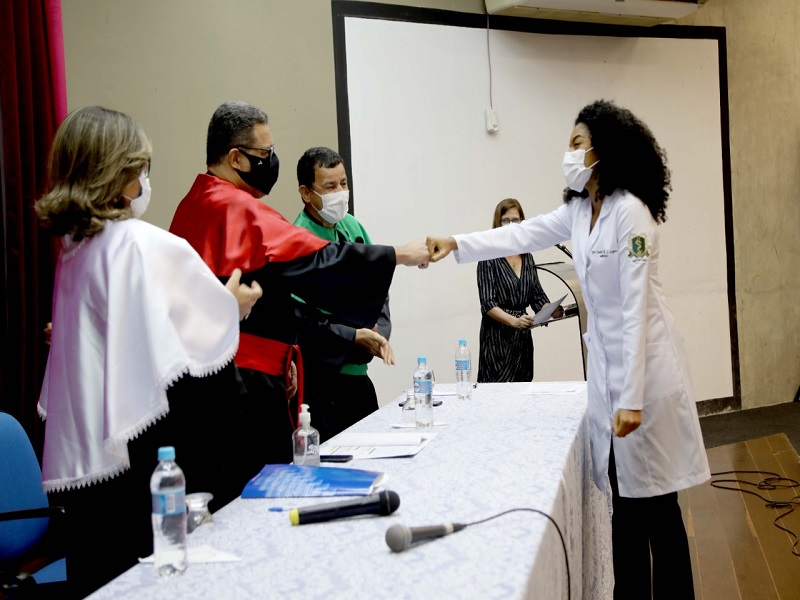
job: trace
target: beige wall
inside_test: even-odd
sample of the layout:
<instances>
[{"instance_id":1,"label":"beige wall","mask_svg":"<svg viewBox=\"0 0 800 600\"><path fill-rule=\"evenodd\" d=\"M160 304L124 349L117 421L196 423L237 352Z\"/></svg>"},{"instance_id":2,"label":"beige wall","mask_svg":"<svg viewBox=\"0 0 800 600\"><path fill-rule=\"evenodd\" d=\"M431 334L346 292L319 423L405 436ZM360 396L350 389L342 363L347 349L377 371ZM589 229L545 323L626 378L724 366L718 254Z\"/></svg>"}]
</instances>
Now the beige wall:
<instances>
[{"instance_id":1,"label":"beige wall","mask_svg":"<svg viewBox=\"0 0 800 600\"><path fill-rule=\"evenodd\" d=\"M151 180L154 194L146 218L159 226L168 227L177 204L189 188L196 174L205 170L205 132L214 109L226 100L242 100L264 108L268 113L278 156L282 159L281 176L269 199L271 204L292 220L301 207L294 171L297 159L307 147L322 145L337 147L337 137L331 12L329 0L64 0L63 7L68 103L70 109L96 103L127 112L141 122L154 144Z\"/></svg>"},{"instance_id":2,"label":"beige wall","mask_svg":"<svg viewBox=\"0 0 800 600\"><path fill-rule=\"evenodd\" d=\"M166 228L180 199L188 189L196 173L204 169L204 139L207 122L216 105L237 98L261 106L269 113L278 154L282 159L282 175L268 201L291 220L300 208L293 168L301 152L313 145L337 146L331 12L329 0L63 0L63 10L69 109L89 104L101 104L130 113L142 123L153 141L153 201L146 218ZM737 305L743 406L747 408L790 401L800 383L800 314L797 273L800 254L800 203L794 197L800 187L800 122L798 114L800 51L800 4L795 0L712 0L682 23L727 27L729 94ZM419 0L396 3L481 13L482 0Z\"/></svg>"},{"instance_id":3,"label":"beige wall","mask_svg":"<svg viewBox=\"0 0 800 600\"><path fill-rule=\"evenodd\" d=\"M682 22L686 24L726 26L727 35L732 183L738 325L743 408L791 401L800 383L800 286L798 279L798 261L800 257L800 202L796 199L800 188L800 115L797 108L800 95L800 46L797 41L800 30L800 4L795 0L710 0L703 8Z\"/></svg>"}]
</instances>

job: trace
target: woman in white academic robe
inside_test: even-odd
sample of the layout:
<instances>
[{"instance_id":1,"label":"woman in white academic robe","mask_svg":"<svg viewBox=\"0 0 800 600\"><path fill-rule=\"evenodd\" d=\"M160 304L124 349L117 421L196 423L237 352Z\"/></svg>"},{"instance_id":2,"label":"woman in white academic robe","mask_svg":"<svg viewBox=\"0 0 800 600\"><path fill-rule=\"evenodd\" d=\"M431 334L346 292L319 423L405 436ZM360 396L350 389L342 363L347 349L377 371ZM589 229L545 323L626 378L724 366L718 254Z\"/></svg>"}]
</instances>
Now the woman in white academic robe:
<instances>
[{"instance_id":1,"label":"woman in white academic robe","mask_svg":"<svg viewBox=\"0 0 800 600\"><path fill-rule=\"evenodd\" d=\"M83 598L151 552L149 479L157 463L157 447L174 444L190 490L209 491L223 503L239 493L246 481L232 479L241 424L232 414L239 393L233 358L239 344L239 323L262 294L259 285L240 285L237 271L225 287L186 241L139 219L150 199L149 173L151 146L141 126L125 114L99 107L85 107L70 113L58 129L50 151L48 192L35 204L41 223L62 241L54 288L52 340L38 407L40 415L46 419L42 465L43 485L52 504L65 507L69 597Z\"/></svg>"},{"instance_id":2,"label":"woman in white academic robe","mask_svg":"<svg viewBox=\"0 0 800 600\"><path fill-rule=\"evenodd\" d=\"M573 259L588 314L587 332L589 421L595 484L604 489L607 476L611 482L614 502L613 532L614 544L615 598L650 598L652 552L652 590L655 598L693 598L693 587L688 545L676 491L705 482L710 476L691 385L684 346L658 280L659 245L657 223L664 221L670 182L664 154L646 125L626 110L601 100L584 108L578 116L564 160L564 171L568 186L564 204L552 212L501 229L444 238L428 238L432 261L440 260L452 250L460 263L544 249L571 239Z\"/></svg>"}]
</instances>

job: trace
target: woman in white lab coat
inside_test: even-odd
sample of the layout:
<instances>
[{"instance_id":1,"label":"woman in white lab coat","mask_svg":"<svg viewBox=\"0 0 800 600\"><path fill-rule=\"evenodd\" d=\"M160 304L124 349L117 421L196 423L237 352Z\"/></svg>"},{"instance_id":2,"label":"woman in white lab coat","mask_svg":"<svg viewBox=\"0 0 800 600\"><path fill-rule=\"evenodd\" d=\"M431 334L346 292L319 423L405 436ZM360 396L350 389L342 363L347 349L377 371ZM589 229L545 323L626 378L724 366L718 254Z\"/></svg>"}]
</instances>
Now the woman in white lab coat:
<instances>
[{"instance_id":1,"label":"woman in white lab coat","mask_svg":"<svg viewBox=\"0 0 800 600\"><path fill-rule=\"evenodd\" d=\"M590 433L595 483L604 490L607 475L612 487L614 507L613 531L615 598L651 598L651 552L654 598L694 598L688 545L676 491L705 482L710 477L683 342L664 297L658 277L659 243L657 225L666 219L666 206L671 186L666 157L647 126L627 110L604 100L587 105L577 117L563 164L566 181L565 203L554 211L507 227L445 238L428 237L432 263L452 252L460 263L540 250L571 239L573 257L587 311L588 385Z\"/></svg>"}]
</instances>

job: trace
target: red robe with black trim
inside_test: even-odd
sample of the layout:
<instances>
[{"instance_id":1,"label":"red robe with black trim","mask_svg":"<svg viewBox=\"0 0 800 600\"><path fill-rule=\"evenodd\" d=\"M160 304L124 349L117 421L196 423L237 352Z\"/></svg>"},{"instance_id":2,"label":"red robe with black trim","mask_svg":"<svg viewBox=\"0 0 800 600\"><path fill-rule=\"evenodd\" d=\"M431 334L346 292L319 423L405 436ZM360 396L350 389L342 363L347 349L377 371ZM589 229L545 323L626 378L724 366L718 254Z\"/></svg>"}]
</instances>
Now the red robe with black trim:
<instances>
[{"instance_id":1,"label":"red robe with black trim","mask_svg":"<svg viewBox=\"0 0 800 600\"><path fill-rule=\"evenodd\" d=\"M292 225L275 210L229 182L209 174L201 174L178 207L170 228L171 232L187 240L218 277L227 278L236 267L242 269L244 282L255 280L264 288L264 295L254 307L249 319L242 322L242 332L291 344L296 342L298 318L302 318L302 307L290 297L294 293L313 307L321 308L358 327L372 327L376 323L389 289L396 261L393 247L325 241L305 229Z\"/></svg>"},{"instance_id":2,"label":"red robe with black trim","mask_svg":"<svg viewBox=\"0 0 800 600\"><path fill-rule=\"evenodd\" d=\"M255 271L269 262L283 262L308 255L328 244L304 229L291 225L280 213L229 182L209 174L200 174L189 192L180 204L170 227L171 232L186 239L197 251L213 272L219 276L229 276L235 268L239 268L245 273Z\"/></svg>"}]
</instances>

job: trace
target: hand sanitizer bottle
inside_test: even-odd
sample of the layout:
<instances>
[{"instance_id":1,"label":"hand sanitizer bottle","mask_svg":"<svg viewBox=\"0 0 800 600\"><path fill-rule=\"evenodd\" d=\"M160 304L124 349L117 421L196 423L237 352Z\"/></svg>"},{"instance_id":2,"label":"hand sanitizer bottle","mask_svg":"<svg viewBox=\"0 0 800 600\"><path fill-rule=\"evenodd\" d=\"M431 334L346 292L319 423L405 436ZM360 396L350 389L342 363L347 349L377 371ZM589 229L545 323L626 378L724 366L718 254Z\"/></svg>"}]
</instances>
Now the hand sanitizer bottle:
<instances>
[{"instance_id":1,"label":"hand sanitizer bottle","mask_svg":"<svg viewBox=\"0 0 800 600\"><path fill-rule=\"evenodd\" d=\"M295 465L316 466L320 466L320 436L318 431L311 426L311 419L308 404L301 404L300 425L298 429L294 431L292 436L294 463Z\"/></svg>"}]
</instances>

